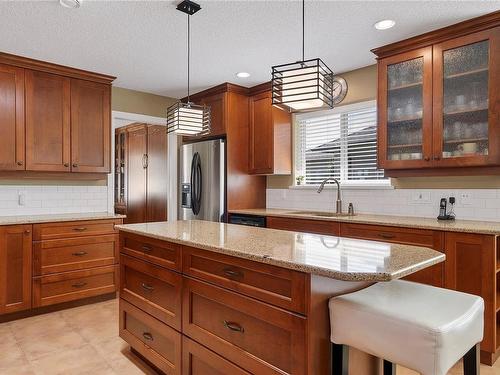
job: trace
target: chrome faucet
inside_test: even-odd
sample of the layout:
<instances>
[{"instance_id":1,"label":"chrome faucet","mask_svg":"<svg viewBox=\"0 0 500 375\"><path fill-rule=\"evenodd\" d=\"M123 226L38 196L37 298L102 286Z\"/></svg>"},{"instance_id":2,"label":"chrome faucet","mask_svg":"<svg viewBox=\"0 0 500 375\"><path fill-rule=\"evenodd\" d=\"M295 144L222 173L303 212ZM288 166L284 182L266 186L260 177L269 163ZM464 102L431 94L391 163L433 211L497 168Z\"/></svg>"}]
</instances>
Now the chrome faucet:
<instances>
[{"instance_id":1,"label":"chrome faucet","mask_svg":"<svg viewBox=\"0 0 500 375\"><path fill-rule=\"evenodd\" d=\"M321 193L323 190L326 183L331 180L337 184L337 194L336 207L336 211L337 215L342 213L342 209L341 190L340 183L337 179L333 178L325 178L321 183L317 191L317 193Z\"/></svg>"}]
</instances>

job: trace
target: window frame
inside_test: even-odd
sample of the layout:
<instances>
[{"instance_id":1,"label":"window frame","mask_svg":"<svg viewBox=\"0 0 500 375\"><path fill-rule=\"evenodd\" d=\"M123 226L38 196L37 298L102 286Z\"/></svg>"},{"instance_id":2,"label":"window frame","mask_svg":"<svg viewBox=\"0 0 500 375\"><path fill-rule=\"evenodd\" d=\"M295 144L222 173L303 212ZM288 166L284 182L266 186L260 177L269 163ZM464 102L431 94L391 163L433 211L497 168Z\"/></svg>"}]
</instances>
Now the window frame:
<instances>
[{"instance_id":1,"label":"window frame","mask_svg":"<svg viewBox=\"0 0 500 375\"><path fill-rule=\"evenodd\" d=\"M296 146L299 141L299 135L297 131L299 119L300 120L317 117L325 115L337 114L369 108L374 108L377 110L377 100L369 100L355 103L338 106L332 109L306 113L294 114L293 117L293 171L292 175L293 179L290 189L316 189L320 184L298 185L296 184L297 171L296 167L297 163L297 150ZM385 179L377 180L353 181L341 181L341 185L343 189L393 189L390 178L386 177ZM336 189L336 184L326 184L325 189ZM341 154L341 158L347 156ZM346 170L341 170L342 174ZM377 148L378 146L378 138L377 140Z\"/></svg>"}]
</instances>

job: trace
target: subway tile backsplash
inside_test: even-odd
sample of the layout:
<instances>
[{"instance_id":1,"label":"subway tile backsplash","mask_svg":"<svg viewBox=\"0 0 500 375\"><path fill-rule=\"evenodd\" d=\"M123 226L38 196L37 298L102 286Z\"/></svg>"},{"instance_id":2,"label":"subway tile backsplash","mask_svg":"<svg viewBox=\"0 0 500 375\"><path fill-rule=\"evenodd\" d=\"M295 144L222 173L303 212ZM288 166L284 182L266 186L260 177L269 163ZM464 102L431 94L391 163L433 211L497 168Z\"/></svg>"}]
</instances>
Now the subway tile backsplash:
<instances>
[{"instance_id":1,"label":"subway tile backsplash","mask_svg":"<svg viewBox=\"0 0 500 375\"><path fill-rule=\"evenodd\" d=\"M439 208L439 202L442 197L454 196L456 200L455 211L457 219L500 221L500 189L389 189L385 190L379 189L346 189L342 191L343 211L347 213L347 205L352 202L357 213L405 216L437 217ZM302 189L267 189L267 208L273 208L328 211L333 211L336 197L336 189L325 189L320 195L313 189Z\"/></svg>"},{"instance_id":2,"label":"subway tile backsplash","mask_svg":"<svg viewBox=\"0 0 500 375\"><path fill-rule=\"evenodd\" d=\"M57 186L27 185L0 185L0 216L27 215L57 214L64 213L103 212L108 211L108 191L107 186Z\"/></svg>"}]
</instances>

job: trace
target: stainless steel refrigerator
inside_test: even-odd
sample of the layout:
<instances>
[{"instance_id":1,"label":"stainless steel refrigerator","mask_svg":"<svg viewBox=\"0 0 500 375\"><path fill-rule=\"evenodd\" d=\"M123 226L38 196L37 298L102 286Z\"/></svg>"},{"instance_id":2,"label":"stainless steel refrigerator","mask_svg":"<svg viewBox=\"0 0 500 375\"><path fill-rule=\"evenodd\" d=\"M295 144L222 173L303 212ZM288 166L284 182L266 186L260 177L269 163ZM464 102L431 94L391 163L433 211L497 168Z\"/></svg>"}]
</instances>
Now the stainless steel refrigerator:
<instances>
[{"instance_id":1,"label":"stainless steel refrigerator","mask_svg":"<svg viewBox=\"0 0 500 375\"><path fill-rule=\"evenodd\" d=\"M225 179L226 168L225 157L225 140L218 139L182 145L180 149L179 162L179 209L178 216L179 220L183 220L196 219L220 222L224 216L226 198L225 195L226 188Z\"/></svg>"}]
</instances>

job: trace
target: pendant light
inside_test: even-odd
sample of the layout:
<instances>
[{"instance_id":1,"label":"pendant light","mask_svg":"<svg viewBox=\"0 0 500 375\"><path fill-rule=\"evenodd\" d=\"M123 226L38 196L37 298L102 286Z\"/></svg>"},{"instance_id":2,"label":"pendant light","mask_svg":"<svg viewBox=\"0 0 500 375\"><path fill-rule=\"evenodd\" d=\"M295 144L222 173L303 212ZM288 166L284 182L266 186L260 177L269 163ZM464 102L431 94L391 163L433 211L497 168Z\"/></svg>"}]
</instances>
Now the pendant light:
<instances>
[{"instance_id":1,"label":"pendant light","mask_svg":"<svg viewBox=\"0 0 500 375\"><path fill-rule=\"evenodd\" d=\"M184 0L177 6L177 10L187 14L188 18L187 45L187 103L179 102L174 104L167 109L167 132L170 133L174 132L180 135L186 135L190 136L207 134L210 130L210 107L203 105L199 105L195 104L190 101L190 17L195 13L201 9L200 5L189 0Z\"/></svg>"},{"instance_id":2,"label":"pendant light","mask_svg":"<svg viewBox=\"0 0 500 375\"><path fill-rule=\"evenodd\" d=\"M291 112L305 112L328 108L333 108L333 73L323 61L319 58L305 60L305 44L304 40L305 18L305 0L302 0L302 60L297 62L273 66L272 69L272 105Z\"/></svg>"}]
</instances>

